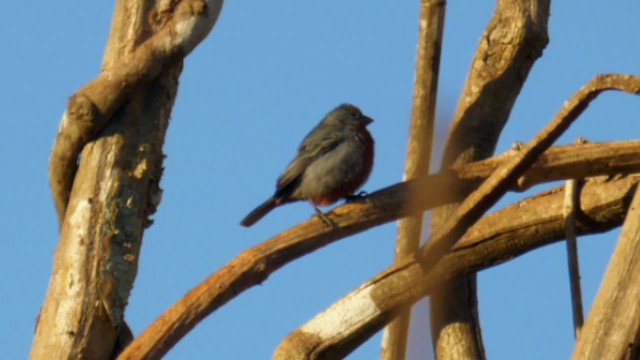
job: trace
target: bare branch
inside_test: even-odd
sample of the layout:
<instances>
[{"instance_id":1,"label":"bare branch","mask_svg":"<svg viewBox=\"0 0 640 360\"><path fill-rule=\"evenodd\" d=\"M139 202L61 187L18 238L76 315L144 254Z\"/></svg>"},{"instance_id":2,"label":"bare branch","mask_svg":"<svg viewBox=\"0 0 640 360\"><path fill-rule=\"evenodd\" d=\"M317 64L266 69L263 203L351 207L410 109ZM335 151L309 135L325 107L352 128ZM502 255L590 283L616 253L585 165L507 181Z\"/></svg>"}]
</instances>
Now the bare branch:
<instances>
[{"instance_id":1,"label":"bare branch","mask_svg":"<svg viewBox=\"0 0 640 360\"><path fill-rule=\"evenodd\" d=\"M573 318L574 326L574 336L577 337L584 322L583 308L582 303L582 294L580 284L580 276L578 256L576 230L577 214L580 210L579 193L579 188L581 185L577 179L568 179L565 185L564 213L565 219L565 233L567 248L568 266L570 282ZM580 144L584 142L583 138L579 138L576 143Z\"/></svg>"},{"instance_id":2,"label":"bare branch","mask_svg":"<svg viewBox=\"0 0 640 360\"><path fill-rule=\"evenodd\" d=\"M636 188L635 194L627 215L619 238L586 322L579 335L572 359L637 359L640 346L638 342L640 330L640 192Z\"/></svg>"},{"instance_id":3,"label":"bare branch","mask_svg":"<svg viewBox=\"0 0 640 360\"><path fill-rule=\"evenodd\" d=\"M501 132L508 119L516 99L531 69L548 43L547 25L550 4L550 0L498 0L492 17L482 34L452 120L449 136L444 152L442 164L443 168L485 159L492 155ZM453 280L431 296L431 319L434 348L439 359L481 359L485 356L478 322L475 274ZM437 232L456 210L458 203L438 209L432 213L432 232ZM477 184L471 187L447 189L468 195Z\"/></svg>"},{"instance_id":4,"label":"bare branch","mask_svg":"<svg viewBox=\"0 0 640 360\"><path fill-rule=\"evenodd\" d=\"M85 144L93 138L107 123L114 113L131 95L141 85L154 79L165 69L180 62L209 32L215 23L221 10L222 0L182 0L178 2L165 2L165 6L172 6L168 9L156 9L160 29L152 36L141 44L132 52L120 58L114 63L106 62L103 71L93 80L80 89L68 99L67 108L62 119L50 158L49 171L50 184L59 222L61 224L66 210L77 166L78 157Z\"/></svg>"},{"instance_id":5,"label":"bare branch","mask_svg":"<svg viewBox=\"0 0 640 360\"><path fill-rule=\"evenodd\" d=\"M40 314L30 355L30 359L111 359L124 345L116 341L127 341L124 313L137 271L138 257L145 227L150 224L149 216L154 213L159 201L159 183L162 172L162 148L182 68L182 59L209 31L220 9L221 1L185 0L159 3L168 8L153 8L147 0L118 0L114 12L111 35L104 57L104 69L99 76L70 98L51 156L50 169L52 188L61 226L49 288Z\"/></svg>"},{"instance_id":6,"label":"bare branch","mask_svg":"<svg viewBox=\"0 0 640 360\"><path fill-rule=\"evenodd\" d=\"M374 193L361 203L351 203L338 207L326 215L336 224L336 229L329 229L316 216L244 252L193 289L161 315L125 350L119 359L153 359L163 355L202 319L248 288L261 283L273 272L292 261L337 240L365 230L374 226L398 219L411 213L420 212L458 199L441 189L461 181L471 181L488 176L498 165L515 155L511 152L497 159L492 159L424 178L394 185ZM573 145L550 149L526 175L529 180L540 179L547 181L557 180L554 168L564 175L568 169L574 168L580 173L575 176L587 177L619 170L640 171L640 141L618 143ZM628 160L618 164L611 159L621 156ZM589 162L589 166L577 165Z\"/></svg>"},{"instance_id":7,"label":"bare branch","mask_svg":"<svg viewBox=\"0 0 640 360\"><path fill-rule=\"evenodd\" d=\"M274 355L273 359L329 359L344 356L361 344L393 318L399 310L436 290L441 284L452 278L484 269L505 262L534 249L562 239L564 235L564 219L562 211L564 194L560 187L531 198L526 199L497 212L484 217L476 223L441 261L429 268L423 267L415 257L406 258L403 262L394 265L360 286L288 336L280 345ZM592 220L588 226L580 224L577 233L584 234L606 231L621 224L640 178L636 176L609 182L605 180L587 182L583 190L581 201L584 213Z\"/></svg>"},{"instance_id":8,"label":"bare branch","mask_svg":"<svg viewBox=\"0 0 640 360\"><path fill-rule=\"evenodd\" d=\"M444 225L416 254L413 259L408 259L406 263L418 261L422 276L431 274L434 267L438 269L448 259L445 255L456 241L497 200L526 168L530 167L540 153L560 136L598 94L606 90L615 89L635 94L640 92L640 78L627 75L601 75L596 77L581 89L568 101L554 118L522 151L517 153L497 169L479 188L466 198L454 215ZM340 354L346 349L350 351L363 340L359 335L367 337L377 331L381 325L390 320L389 316L395 315L401 306L405 306L416 301L410 294L417 295L416 291L424 285L425 279L406 275L405 264L400 263L389 268L364 285L358 290L377 291L374 304L385 303L394 305L381 311L371 312L372 307L364 306L367 313L363 315L367 320L347 329L342 328L344 337L339 344L332 342L338 339L317 334L322 329L316 326L337 326L329 321L321 321L314 323L312 338L302 341L295 334L285 339L281 348L285 349L281 354L294 353L306 353L310 342L314 343L311 349L316 349L318 353ZM340 313L344 311L343 304L350 306L354 300L351 294L346 297L334 308L323 313L327 317L335 316L334 310ZM371 301L368 293L358 292L357 301ZM400 289L407 294L401 295L394 290ZM374 285L381 280L387 285ZM322 330L333 334L331 329ZM375 287L383 288L380 293Z\"/></svg>"},{"instance_id":9,"label":"bare branch","mask_svg":"<svg viewBox=\"0 0 640 360\"><path fill-rule=\"evenodd\" d=\"M503 164L483 182L481 186L467 197L454 214L429 240L423 247L420 252L424 266L430 266L436 263L439 258L450 249L453 243L491 206L500 198L525 170L533 164L538 156L554 142L577 118L597 95L606 90L618 90L633 94L640 94L640 78L629 75L620 75L610 74L597 76L575 94L563 107L550 123L540 132L521 151L516 153L513 158Z\"/></svg>"},{"instance_id":10,"label":"bare branch","mask_svg":"<svg viewBox=\"0 0 640 360\"><path fill-rule=\"evenodd\" d=\"M410 129L403 180L408 180L424 176L430 172L431 156L435 118L436 101L442 38L446 2L442 0L426 0L420 2L420 9L418 43ZM392 323L385 330L382 343L380 360L401 359L405 358L411 308L408 308ZM416 251L419 247L423 222L423 213L404 218L399 221L395 252L395 260L400 259Z\"/></svg>"}]
</instances>

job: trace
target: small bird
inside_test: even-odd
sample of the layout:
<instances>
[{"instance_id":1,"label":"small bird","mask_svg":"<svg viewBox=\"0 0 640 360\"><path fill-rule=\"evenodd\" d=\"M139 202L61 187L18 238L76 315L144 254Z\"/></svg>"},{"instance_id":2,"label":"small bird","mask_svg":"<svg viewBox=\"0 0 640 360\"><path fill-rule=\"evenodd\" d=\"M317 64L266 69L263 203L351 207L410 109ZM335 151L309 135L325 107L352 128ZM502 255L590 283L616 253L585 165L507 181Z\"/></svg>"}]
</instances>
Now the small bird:
<instances>
[{"instance_id":1,"label":"small bird","mask_svg":"<svg viewBox=\"0 0 640 360\"><path fill-rule=\"evenodd\" d=\"M372 169L374 154L374 139L365 127L374 121L363 114L357 107L350 104L342 104L327 114L316 127L312 129L299 146L296 155L277 180L275 194L248 214L241 222L242 226L249 227L258 221L274 208L284 204L307 199L319 214L323 214L316 207L329 205L343 198L349 197L366 182Z\"/></svg>"}]
</instances>

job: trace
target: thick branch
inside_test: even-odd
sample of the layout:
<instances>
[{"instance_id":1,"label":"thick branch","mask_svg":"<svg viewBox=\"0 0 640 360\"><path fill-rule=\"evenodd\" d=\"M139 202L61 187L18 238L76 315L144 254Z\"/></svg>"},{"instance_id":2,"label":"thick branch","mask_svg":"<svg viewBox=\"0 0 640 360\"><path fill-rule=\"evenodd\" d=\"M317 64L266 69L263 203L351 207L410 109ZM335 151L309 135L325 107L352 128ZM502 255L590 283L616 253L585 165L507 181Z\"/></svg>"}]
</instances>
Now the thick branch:
<instances>
[{"instance_id":1,"label":"thick branch","mask_svg":"<svg viewBox=\"0 0 640 360\"><path fill-rule=\"evenodd\" d=\"M426 0L420 2L420 10L418 44L410 129L403 180L408 180L424 176L430 172L431 156L435 118L435 112L440 59L445 10L445 0ZM405 359L411 309L408 308L392 323L384 330L380 360ZM416 251L419 247L423 222L423 213L401 219L398 223L398 229L395 252L395 260L400 259Z\"/></svg>"},{"instance_id":2,"label":"thick branch","mask_svg":"<svg viewBox=\"0 0 640 360\"><path fill-rule=\"evenodd\" d=\"M183 0L176 3L171 2L172 9L156 9L162 23L160 30L141 44L133 51L113 62L105 61L105 69L93 80L80 89L68 99L67 108L62 119L50 158L49 171L49 180L59 222L61 224L66 210L77 166L78 157L85 144L93 138L104 127L115 112L141 85L155 79L162 71L179 62L207 35L217 19L222 5L222 0ZM117 7L120 11L124 11L122 7ZM112 32L111 37L118 35Z\"/></svg>"},{"instance_id":3,"label":"thick branch","mask_svg":"<svg viewBox=\"0 0 640 360\"><path fill-rule=\"evenodd\" d=\"M512 151L498 160L492 159L424 178L394 185L372 194L363 203L351 203L337 208L327 215L336 225L336 229L330 229L316 217L284 232L265 242L242 253L179 300L149 326L121 355L120 359L154 359L163 355L201 320L249 287L260 284L273 272L288 263L327 244L377 225L396 220L411 213L420 212L458 199L442 190L454 183L476 180L487 176L501 163L514 156ZM574 168L578 173L575 177L586 177L623 170L640 171L640 141L619 143L572 145L551 149L524 175L527 179L560 180L559 174L566 175L568 170ZM629 160L621 163L611 162L621 154ZM589 162L590 166L577 165ZM407 193L418 196L408 197ZM558 175L552 169L558 169Z\"/></svg>"},{"instance_id":4,"label":"thick branch","mask_svg":"<svg viewBox=\"0 0 640 360\"><path fill-rule=\"evenodd\" d=\"M564 194L561 187L517 203L495 213L484 217L473 226L448 254L434 266L426 268L414 257L407 258L402 262L394 265L362 285L288 336L280 345L274 355L274 359L330 359L344 356L361 344L393 318L399 310L429 294L449 279L500 264L539 247L562 239L564 235L564 219L562 211ZM583 189L581 202L584 212L591 220L588 225L579 224L578 234L585 234L606 231L621 224L634 192L638 185L640 177L634 177L608 182L604 180L589 182Z\"/></svg>"},{"instance_id":5,"label":"thick branch","mask_svg":"<svg viewBox=\"0 0 640 360\"><path fill-rule=\"evenodd\" d=\"M572 359L637 359L639 353L640 315L640 191L636 190L633 201L630 206L619 238L586 322L579 334L575 350Z\"/></svg>"},{"instance_id":6,"label":"thick branch","mask_svg":"<svg viewBox=\"0 0 640 360\"><path fill-rule=\"evenodd\" d=\"M482 35L451 124L449 138L445 148L442 165L445 169L454 164L462 164L485 159L492 155L501 132L508 119L516 99L534 63L541 55L548 42L547 25L550 0L498 0L493 16ZM432 336L437 357L441 360L452 359L484 359L484 351L478 323L475 274L468 277L455 279L431 296ZM432 212L432 231L436 233L457 208L457 203ZM449 189L467 195L473 188Z\"/></svg>"},{"instance_id":7,"label":"thick branch","mask_svg":"<svg viewBox=\"0 0 640 360\"><path fill-rule=\"evenodd\" d=\"M98 77L70 98L52 153L50 166L52 187L61 222L60 239L55 255L51 278L36 330L30 359L112 359L123 345L115 342L124 338L124 313L137 271L138 258L144 230L159 201L159 183L162 172L162 147L182 67L182 59L206 34L214 22L221 5L220 1L208 3L198 0L186 0L179 2L160 2L171 9L157 9L165 19L157 24L149 24L151 8L149 0L119 0L116 4L111 34L104 58L104 69ZM95 133L101 135L86 144ZM80 160L76 175L74 165Z\"/></svg>"},{"instance_id":8,"label":"thick branch","mask_svg":"<svg viewBox=\"0 0 640 360\"><path fill-rule=\"evenodd\" d=\"M440 262L451 247L486 210L506 191L508 186L515 182L517 176L529 167L540 153L561 135L597 95L606 90L615 89L635 94L640 92L640 78L631 76L611 75L599 75L581 89L568 101L554 118L541 132L536 135L523 151L516 153L514 157L501 166L483 182L479 188L466 198L457 210L415 255L424 274L428 273L431 268L441 266ZM357 338L356 334L366 334L370 335L373 328L378 329L379 322L383 318L377 317L375 319L352 329L351 339ZM396 297L398 293L394 293L387 298L378 298L377 301L389 301L399 307ZM314 349L329 347L333 345L323 344L322 336L318 340L319 344L314 344ZM405 278L392 280L400 286L409 286ZM411 281L411 287L404 287L404 291L410 293L419 287ZM382 273L381 277L385 277L387 273L394 273L399 269L395 266ZM292 346L298 341L294 339L285 348ZM336 325L324 322L320 324L329 326ZM301 349L305 349L307 344L301 344ZM338 307L339 312L345 310ZM394 313L399 308L393 308ZM388 316L393 313L384 313ZM346 302L352 301L347 298ZM384 322L389 320L385 317ZM288 351L298 351L294 349Z\"/></svg>"}]
</instances>

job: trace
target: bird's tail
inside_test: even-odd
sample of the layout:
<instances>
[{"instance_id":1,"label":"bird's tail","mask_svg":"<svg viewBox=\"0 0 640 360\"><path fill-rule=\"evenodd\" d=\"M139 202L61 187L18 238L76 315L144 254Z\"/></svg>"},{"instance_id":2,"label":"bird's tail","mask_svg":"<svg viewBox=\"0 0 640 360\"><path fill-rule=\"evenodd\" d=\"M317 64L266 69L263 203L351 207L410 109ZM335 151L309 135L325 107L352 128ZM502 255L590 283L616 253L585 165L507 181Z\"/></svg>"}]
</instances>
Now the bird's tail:
<instances>
[{"instance_id":1,"label":"bird's tail","mask_svg":"<svg viewBox=\"0 0 640 360\"><path fill-rule=\"evenodd\" d=\"M271 197L248 214L240 223L243 226L248 227L253 225L263 217L277 206L280 204L275 197Z\"/></svg>"}]
</instances>

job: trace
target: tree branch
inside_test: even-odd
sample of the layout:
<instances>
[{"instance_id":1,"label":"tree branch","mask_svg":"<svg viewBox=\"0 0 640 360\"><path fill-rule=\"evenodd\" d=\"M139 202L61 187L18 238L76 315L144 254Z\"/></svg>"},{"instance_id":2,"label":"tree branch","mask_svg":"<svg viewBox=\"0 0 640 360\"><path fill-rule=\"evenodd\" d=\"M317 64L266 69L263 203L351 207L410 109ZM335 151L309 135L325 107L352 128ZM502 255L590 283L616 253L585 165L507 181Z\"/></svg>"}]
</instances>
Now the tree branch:
<instances>
[{"instance_id":1,"label":"tree branch","mask_svg":"<svg viewBox=\"0 0 640 360\"><path fill-rule=\"evenodd\" d=\"M280 345L274 354L273 359L330 359L345 356L365 341L394 317L400 309L433 292L443 283L455 277L475 272L508 261L529 251L562 239L564 235L563 198L563 187L558 188L523 200L497 212L484 217L476 223L441 261L430 267L424 267L416 257L409 257L400 263L395 264L360 286L288 336ZM585 215L592 220L588 226L580 224L577 230L580 235L607 231L621 224L640 178L635 176L613 181L604 179L589 181L583 190L581 201Z\"/></svg>"},{"instance_id":2,"label":"tree branch","mask_svg":"<svg viewBox=\"0 0 640 360\"><path fill-rule=\"evenodd\" d=\"M636 190L617 243L590 312L584 325L577 338L577 342L572 359L637 359L640 346L638 341L640 332L640 191Z\"/></svg>"},{"instance_id":3,"label":"tree branch","mask_svg":"<svg viewBox=\"0 0 640 360\"><path fill-rule=\"evenodd\" d=\"M62 118L51 154L49 168L49 180L60 226L64 217L77 167L78 158L85 144L104 128L113 115L141 84L148 83L154 79L164 70L182 60L209 32L215 23L221 10L222 0L182 0L178 2L165 2L164 5L172 8L160 8L155 11L159 29L156 33L134 49L117 60L105 61L105 67L97 77L80 89L68 99L67 108Z\"/></svg>"},{"instance_id":4,"label":"tree branch","mask_svg":"<svg viewBox=\"0 0 640 360\"><path fill-rule=\"evenodd\" d=\"M541 132L536 135L523 151L518 152L487 178L477 190L467 197L454 214L429 240L414 256L420 264L421 272L426 275L432 268L440 266L440 261L456 242L476 220L507 191L507 187L515 182L518 176L528 168L542 151L558 138L581 113L595 97L603 91L613 89L635 94L640 92L640 78L627 75L601 75L596 77L576 93L563 107L550 123ZM387 322L389 318L378 316L372 317L370 313L366 315L371 321L361 327L354 327L349 335L352 346L360 337L356 334L371 334L372 329L379 330L378 326ZM284 354L291 352L305 353L308 344L292 336L283 341ZM417 278L408 278L403 275L399 278L393 277L392 286L400 286L408 293L414 293L419 286ZM334 344L339 349L343 349L345 344L337 345L330 342L336 339L327 340L326 336L314 332L313 349L331 348ZM376 301L388 302L398 306L408 305L416 299L403 303L397 301L408 298L400 296L395 292L388 293L388 298L378 297ZM368 284L374 284L377 280L401 271L403 263L386 270ZM395 315L399 308L393 307L393 312L380 312L388 316ZM366 294L357 299L366 302L370 295ZM350 304L353 299L347 296L343 303ZM328 322L319 322L326 326L336 326ZM339 306L334 310L340 312L345 310ZM334 353L334 349L329 349L329 353ZM333 314L328 310L329 317ZM372 309L365 306L368 311ZM327 328L328 332L334 331ZM295 349L297 345L301 349Z\"/></svg>"},{"instance_id":5,"label":"tree branch","mask_svg":"<svg viewBox=\"0 0 640 360\"><path fill-rule=\"evenodd\" d=\"M443 168L485 159L492 155L501 132L508 119L516 99L535 62L541 55L548 42L547 26L550 0L498 0L494 12L481 37L452 121L449 137L444 151L442 164ZM453 280L431 296L431 318L433 343L436 355L440 360L453 359L480 359L485 358L477 312L476 283L475 274ZM452 204L432 212L432 232L437 232L450 217L459 204ZM477 184L469 187L447 189L468 195Z\"/></svg>"},{"instance_id":6,"label":"tree branch","mask_svg":"<svg viewBox=\"0 0 640 360\"><path fill-rule=\"evenodd\" d=\"M433 145L433 138L439 69L446 2L442 0L426 0L420 2L418 45L416 60L416 70L414 84L410 129L403 180L413 179L429 174L431 165L431 153ZM405 359L411 308L406 308L400 316L385 329L382 342L380 360ZM414 252L419 248L423 224L423 213L404 218L399 220L394 259L398 260Z\"/></svg>"},{"instance_id":7,"label":"tree branch","mask_svg":"<svg viewBox=\"0 0 640 360\"><path fill-rule=\"evenodd\" d=\"M564 214L565 218L565 234L567 249L567 257L571 294L572 310L574 329L574 337L577 337L584 322L582 299L582 293L580 283L580 275L578 255L576 229L577 215L580 210L580 202L579 191L582 181L575 179L568 179L565 184ZM576 143L584 143L583 139L579 138Z\"/></svg>"},{"instance_id":8,"label":"tree branch","mask_svg":"<svg viewBox=\"0 0 640 360\"><path fill-rule=\"evenodd\" d=\"M52 188L61 226L59 240L48 290L39 318L30 355L30 359L111 359L117 354L118 338L126 341L124 313L137 271L138 258L144 230L150 223L149 216L154 213L159 201L159 183L162 172L162 147L182 68L182 58L205 36L215 20L220 9L221 1L184 0L179 2L159 2L168 8L153 8L152 2L145 0L118 0L115 7L111 35L104 57L104 68L99 76L70 98L51 156L50 169Z\"/></svg>"},{"instance_id":9,"label":"tree branch","mask_svg":"<svg viewBox=\"0 0 640 360\"><path fill-rule=\"evenodd\" d=\"M620 75L611 74L597 76L575 94L563 107L550 123L531 140L525 147L497 169L472 193L467 197L454 214L429 240L419 252L424 266L431 266L436 263L441 256L448 251L458 238L487 210L500 198L525 170L533 164L538 156L555 141L578 117L595 97L602 92L608 90L617 90L633 94L640 94L640 78L629 75Z\"/></svg>"},{"instance_id":10,"label":"tree branch","mask_svg":"<svg viewBox=\"0 0 640 360\"><path fill-rule=\"evenodd\" d=\"M245 290L261 283L273 272L290 262L335 241L378 225L398 219L411 213L420 212L459 199L442 189L458 182L476 181L487 176L500 164L515 156L513 151L498 158L468 165L421 179L396 184L371 194L366 200L359 203L350 203L336 208L326 215L336 224L336 229L328 229L321 220L314 217L242 253L229 263L206 279L174 304L150 325L121 355L119 359L155 359L162 356L201 320ZM640 171L640 141L614 143L573 145L550 149L525 175L527 185L533 185L535 180L549 181L558 180L572 169L576 169L575 177L587 177L619 171ZM615 163L614 158L622 158L627 160Z\"/></svg>"}]
</instances>

